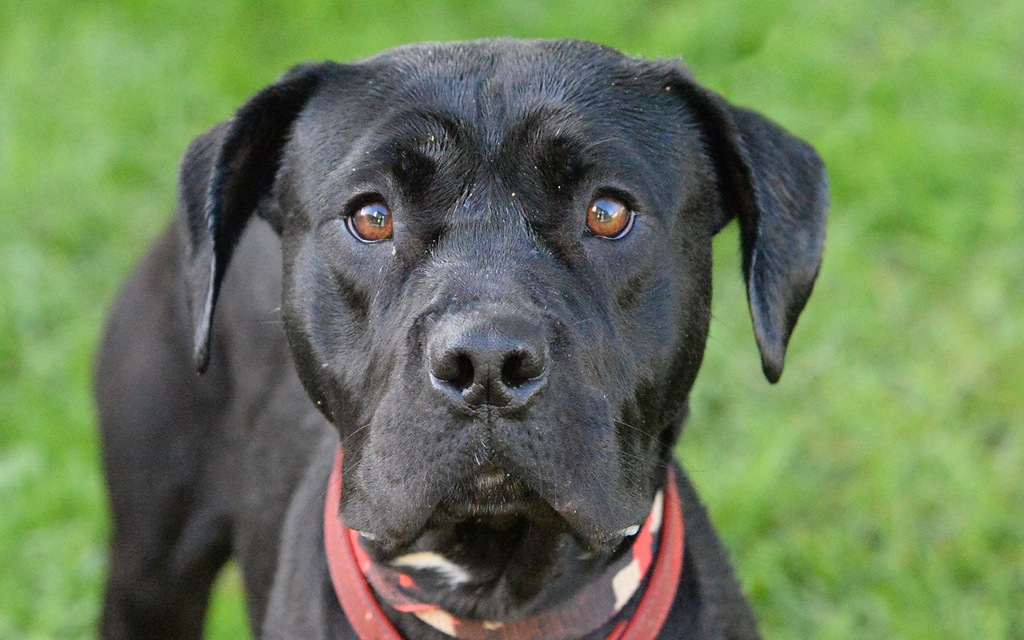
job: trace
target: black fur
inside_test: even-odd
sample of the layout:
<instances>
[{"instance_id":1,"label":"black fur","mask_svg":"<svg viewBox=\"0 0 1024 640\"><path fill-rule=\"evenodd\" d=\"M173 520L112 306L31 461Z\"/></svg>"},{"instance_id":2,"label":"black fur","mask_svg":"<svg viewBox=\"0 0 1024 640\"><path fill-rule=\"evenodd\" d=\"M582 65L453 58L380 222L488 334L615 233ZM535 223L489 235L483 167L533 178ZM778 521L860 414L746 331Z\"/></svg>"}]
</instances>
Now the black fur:
<instances>
[{"instance_id":1,"label":"black fur","mask_svg":"<svg viewBox=\"0 0 1024 640\"><path fill-rule=\"evenodd\" d=\"M669 463L707 338L711 293L711 237L732 217L739 219L751 311L766 377L778 381L789 336L810 293L821 259L827 201L825 174L815 151L757 114L730 106L671 62L637 60L583 41L493 41L403 46L356 63L298 66L190 145L181 169L179 214L134 273L111 316L97 368L97 393L113 516L112 555L102 626L106 638L198 637L212 580L230 555L242 566L253 631L266 638L349 638L352 633L329 587L320 528L325 483L339 435L346 448L341 513L345 523L375 539L373 554L381 563L414 550L438 552L466 568L473 580L460 586L437 582L430 596L459 616L512 620L560 602L595 574L624 542L622 530L643 520ZM756 638L756 626L710 523L684 475L680 475L686 515L686 558L681 587L662 638ZM586 210L595 196L616 198L637 214L631 232L616 241L586 231ZM393 214L394 237L382 243L362 244L348 232L345 219L370 201L385 201ZM410 638L444 638L415 619L391 612L396 625Z\"/></svg>"}]
</instances>

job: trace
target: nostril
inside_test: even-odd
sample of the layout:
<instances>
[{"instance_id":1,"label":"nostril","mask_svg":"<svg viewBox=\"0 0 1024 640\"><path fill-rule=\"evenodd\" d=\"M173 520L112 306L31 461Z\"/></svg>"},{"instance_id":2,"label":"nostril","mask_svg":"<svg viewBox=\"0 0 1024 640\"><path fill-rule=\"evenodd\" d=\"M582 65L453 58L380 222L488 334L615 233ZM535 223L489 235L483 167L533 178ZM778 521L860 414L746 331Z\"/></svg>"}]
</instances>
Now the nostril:
<instances>
[{"instance_id":1,"label":"nostril","mask_svg":"<svg viewBox=\"0 0 1024 640\"><path fill-rule=\"evenodd\" d=\"M523 357L519 354L512 354L504 363L501 370L501 379L503 384L509 388L515 388L521 386L526 380L522 373L522 367Z\"/></svg>"},{"instance_id":2,"label":"nostril","mask_svg":"<svg viewBox=\"0 0 1024 640\"><path fill-rule=\"evenodd\" d=\"M544 371L543 365L535 355L526 353L514 352L505 359L501 371L501 381L508 389L515 389L520 387L542 375Z\"/></svg>"},{"instance_id":3,"label":"nostril","mask_svg":"<svg viewBox=\"0 0 1024 640\"><path fill-rule=\"evenodd\" d=\"M471 357L463 352L452 352L445 355L433 370L433 376L439 381L461 392L465 391L474 384L475 370Z\"/></svg>"},{"instance_id":4,"label":"nostril","mask_svg":"<svg viewBox=\"0 0 1024 640\"><path fill-rule=\"evenodd\" d=\"M475 375L474 368L471 358L462 352L455 357L454 366L454 375L446 381L461 391L465 391L473 384Z\"/></svg>"}]
</instances>

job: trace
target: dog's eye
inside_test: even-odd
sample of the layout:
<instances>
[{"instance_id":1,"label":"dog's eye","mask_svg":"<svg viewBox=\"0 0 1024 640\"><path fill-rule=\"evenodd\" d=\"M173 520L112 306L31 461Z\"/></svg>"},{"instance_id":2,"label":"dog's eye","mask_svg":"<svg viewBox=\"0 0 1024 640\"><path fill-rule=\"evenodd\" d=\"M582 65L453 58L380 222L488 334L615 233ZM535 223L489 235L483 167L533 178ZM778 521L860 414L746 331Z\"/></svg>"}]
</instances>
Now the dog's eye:
<instances>
[{"instance_id":1,"label":"dog's eye","mask_svg":"<svg viewBox=\"0 0 1024 640\"><path fill-rule=\"evenodd\" d=\"M600 197L592 201L587 211L586 225L590 232L596 236L607 239L618 239L624 237L631 230L634 219L634 213L623 203L613 198L607 197Z\"/></svg>"},{"instance_id":2,"label":"dog's eye","mask_svg":"<svg viewBox=\"0 0 1024 640\"><path fill-rule=\"evenodd\" d=\"M361 207L348 217L347 226L351 234L357 239L365 243L374 243L389 239L392 235L392 216L390 211L383 202L372 202Z\"/></svg>"}]
</instances>

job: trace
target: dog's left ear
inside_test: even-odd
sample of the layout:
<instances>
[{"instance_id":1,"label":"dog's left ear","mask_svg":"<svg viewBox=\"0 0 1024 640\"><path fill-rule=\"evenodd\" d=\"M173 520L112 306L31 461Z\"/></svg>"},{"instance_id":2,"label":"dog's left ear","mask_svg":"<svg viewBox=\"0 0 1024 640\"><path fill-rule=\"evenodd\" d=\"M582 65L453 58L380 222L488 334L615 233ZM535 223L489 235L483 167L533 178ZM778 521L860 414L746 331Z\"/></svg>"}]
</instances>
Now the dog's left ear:
<instances>
[{"instance_id":1,"label":"dog's left ear","mask_svg":"<svg viewBox=\"0 0 1024 640\"><path fill-rule=\"evenodd\" d=\"M260 207L261 202L271 192L281 163L283 148L289 137L293 123L317 88L331 63L298 65L247 101L230 121L217 125L191 142L181 164L178 189L179 213L186 221L186 264L188 295L194 332L193 363L200 374L208 367L210 352L210 330L219 290L234 250L249 220L257 210L280 233L281 220L277 218L272 207Z\"/></svg>"},{"instance_id":2,"label":"dog's left ear","mask_svg":"<svg viewBox=\"0 0 1024 640\"><path fill-rule=\"evenodd\" d=\"M813 148L757 113L729 105L718 95L700 86L680 73L670 89L680 91L697 119L717 175L723 217L718 221L719 229L734 217L739 220L743 271L747 286L747 296L765 376L773 384L781 377L788 340L811 292L821 264L829 199L826 173L820 158Z\"/></svg>"}]
</instances>

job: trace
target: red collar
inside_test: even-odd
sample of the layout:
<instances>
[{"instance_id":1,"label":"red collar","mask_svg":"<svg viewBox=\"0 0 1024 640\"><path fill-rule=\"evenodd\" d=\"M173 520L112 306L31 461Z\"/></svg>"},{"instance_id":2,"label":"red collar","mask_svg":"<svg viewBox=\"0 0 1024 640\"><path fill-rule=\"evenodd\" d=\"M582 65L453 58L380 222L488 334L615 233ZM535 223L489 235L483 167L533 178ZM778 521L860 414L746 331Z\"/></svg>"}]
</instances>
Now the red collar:
<instances>
[{"instance_id":1,"label":"red collar","mask_svg":"<svg viewBox=\"0 0 1024 640\"><path fill-rule=\"evenodd\" d=\"M343 524L338 516L340 503L342 450L339 445L334 466L328 485L324 516L324 539L330 574L336 595L350 623L361 640L403 640L382 610L361 567L369 561L355 539L356 535ZM684 532L681 503L675 481L674 470L670 468L667 475L662 516L662 533L656 556L653 560L647 585L636 610L630 618L616 625L606 640L650 640L656 637L668 615L675 597L682 569Z\"/></svg>"}]
</instances>

